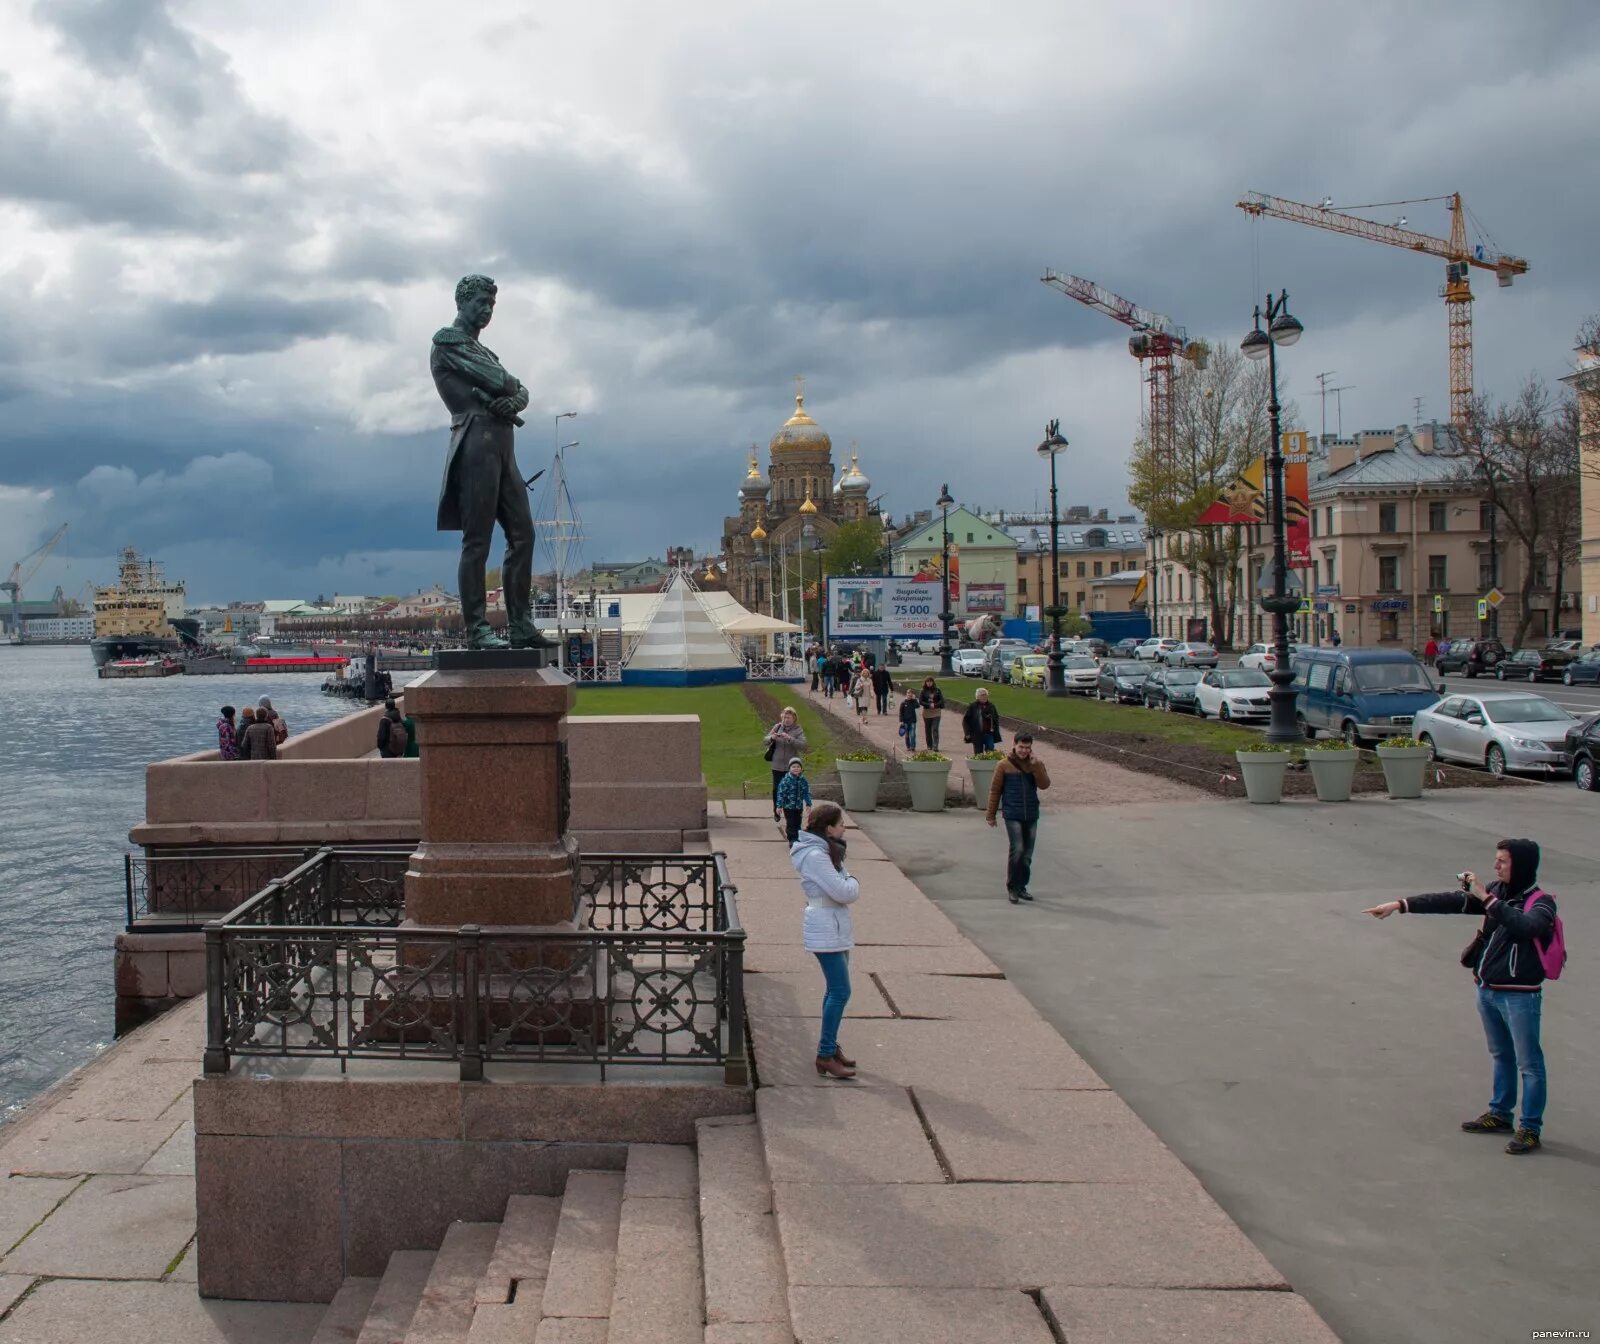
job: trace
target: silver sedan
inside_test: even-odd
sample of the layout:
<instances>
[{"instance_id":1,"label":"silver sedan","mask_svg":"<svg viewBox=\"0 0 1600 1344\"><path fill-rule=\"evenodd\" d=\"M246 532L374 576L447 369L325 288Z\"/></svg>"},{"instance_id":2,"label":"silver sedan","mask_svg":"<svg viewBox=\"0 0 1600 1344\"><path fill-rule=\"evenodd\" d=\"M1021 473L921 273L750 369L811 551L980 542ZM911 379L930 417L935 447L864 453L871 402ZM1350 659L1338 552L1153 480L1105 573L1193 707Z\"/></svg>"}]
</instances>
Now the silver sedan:
<instances>
[{"instance_id":1,"label":"silver sedan","mask_svg":"<svg viewBox=\"0 0 1600 1344\"><path fill-rule=\"evenodd\" d=\"M1565 774L1571 766L1563 739L1576 717L1541 695L1511 691L1449 696L1415 715L1412 731L1420 742L1429 747L1435 758L1485 766L1493 773L1522 772Z\"/></svg>"}]
</instances>

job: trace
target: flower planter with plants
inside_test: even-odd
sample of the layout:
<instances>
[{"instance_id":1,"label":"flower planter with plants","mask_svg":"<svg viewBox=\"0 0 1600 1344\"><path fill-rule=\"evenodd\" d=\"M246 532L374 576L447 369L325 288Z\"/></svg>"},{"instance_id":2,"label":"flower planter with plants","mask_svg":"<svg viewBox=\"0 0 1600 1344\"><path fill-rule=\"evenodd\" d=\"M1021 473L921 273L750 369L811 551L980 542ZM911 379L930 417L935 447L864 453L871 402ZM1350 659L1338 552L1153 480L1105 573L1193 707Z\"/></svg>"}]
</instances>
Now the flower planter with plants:
<instances>
[{"instance_id":1,"label":"flower planter with plants","mask_svg":"<svg viewBox=\"0 0 1600 1344\"><path fill-rule=\"evenodd\" d=\"M1235 756L1241 771L1248 801L1253 804L1280 803L1283 794L1285 773L1291 758L1291 751L1277 744L1260 741L1236 750Z\"/></svg>"},{"instance_id":2,"label":"flower planter with plants","mask_svg":"<svg viewBox=\"0 0 1600 1344\"><path fill-rule=\"evenodd\" d=\"M1422 796L1426 776L1432 760L1432 750L1426 745L1409 737L1395 737L1379 742L1376 753L1383 771L1388 795L1391 799L1414 799Z\"/></svg>"},{"instance_id":3,"label":"flower planter with plants","mask_svg":"<svg viewBox=\"0 0 1600 1344\"><path fill-rule=\"evenodd\" d=\"M971 777L976 804L980 809L985 807L994 774L999 764L1005 758L1005 753L996 749L978 754L968 759L967 764Z\"/></svg>"},{"instance_id":4,"label":"flower planter with plants","mask_svg":"<svg viewBox=\"0 0 1600 1344\"><path fill-rule=\"evenodd\" d=\"M1308 762L1319 801L1350 801L1355 773L1360 757L1360 750L1348 746L1341 738L1333 738L1306 745L1304 758Z\"/></svg>"},{"instance_id":5,"label":"flower planter with plants","mask_svg":"<svg viewBox=\"0 0 1600 1344\"><path fill-rule=\"evenodd\" d=\"M835 768L840 780L845 808L851 812L868 812L877 810L878 791L886 769L886 760L882 755L866 752L857 752L835 757Z\"/></svg>"},{"instance_id":6,"label":"flower planter with plants","mask_svg":"<svg viewBox=\"0 0 1600 1344\"><path fill-rule=\"evenodd\" d=\"M908 783L913 810L935 812L944 810L951 763L950 758L936 751L923 750L909 755L900 762Z\"/></svg>"}]
</instances>

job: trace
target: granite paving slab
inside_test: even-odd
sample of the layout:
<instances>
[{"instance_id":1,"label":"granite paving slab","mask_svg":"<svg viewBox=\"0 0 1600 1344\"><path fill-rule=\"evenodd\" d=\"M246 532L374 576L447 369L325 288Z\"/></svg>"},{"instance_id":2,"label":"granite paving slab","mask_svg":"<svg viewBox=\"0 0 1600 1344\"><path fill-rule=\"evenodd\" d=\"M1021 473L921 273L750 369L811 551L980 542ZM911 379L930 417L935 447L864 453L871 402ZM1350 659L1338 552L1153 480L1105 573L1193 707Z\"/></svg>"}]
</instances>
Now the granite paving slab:
<instances>
[{"instance_id":1,"label":"granite paving slab","mask_svg":"<svg viewBox=\"0 0 1600 1344\"><path fill-rule=\"evenodd\" d=\"M4 1256L79 1186L82 1177L53 1178L12 1176L0 1181L0 1256Z\"/></svg>"},{"instance_id":2,"label":"granite paving slab","mask_svg":"<svg viewBox=\"0 0 1600 1344\"><path fill-rule=\"evenodd\" d=\"M946 1179L909 1097L902 1088L883 1086L815 1088L765 1087L757 1095L757 1115L772 1184L792 1182L832 1185L884 1184L906 1182L942 1183Z\"/></svg>"},{"instance_id":3,"label":"granite paving slab","mask_svg":"<svg viewBox=\"0 0 1600 1344\"><path fill-rule=\"evenodd\" d=\"M0 1272L101 1279L159 1279L195 1234L195 1184L192 1178L172 1176L95 1175L84 1182L0 1263Z\"/></svg>"},{"instance_id":4,"label":"granite paving slab","mask_svg":"<svg viewBox=\"0 0 1600 1344\"><path fill-rule=\"evenodd\" d=\"M10 1275L0 1274L0 1315L4 1314L27 1290L36 1281L33 1275Z\"/></svg>"},{"instance_id":5,"label":"granite paving slab","mask_svg":"<svg viewBox=\"0 0 1600 1344\"><path fill-rule=\"evenodd\" d=\"M900 1016L911 1018L981 1021L993 1023L1011 1023L1024 1020L1044 1020L1022 994L1006 979L966 978L899 972L880 973L883 990Z\"/></svg>"},{"instance_id":6,"label":"granite paving slab","mask_svg":"<svg viewBox=\"0 0 1600 1344\"><path fill-rule=\"evenodd\" d=\"M607 1344L704 1344L703 1270L696 1202L683 1197L624 1198L617 1235L615 1289L611 1302Z\"/></svg>"},{"instance_id":7,"label":"granite paving slab","mask_svg":"<svg viewBox=\"0 0 1600 1344\"><path fill-rule=\"evenodd\" d=\"M721 1323L707 1325L704 1337L704 1344L795 1344L794 1335L785 1323Z\"/></svg>"},{"instance_id":8,"label":"granite paving slab","mask_svg":"<svg viewBox=\"0 0 1600 1344\"><path fill-rule=\"evenodd\" d=\"M747 878L786 878L793 881L796 877L787 846L750 842L722 845L719 831L714 838L714 846L727 849L730 869L736 869L735 884L739 885ZM853 843L856 832L846 837L847 849L846 863L852 874L865 884L880 876L889 881L888 872L900 873L878 850L878 855L869 855L864 851L858 856Z\"/></svg>"},{"instance_id":9,"label":"granite paving slab","mask_svg":"<svg viewBox=\"0 0 1600 1344\"><path fill-rule=\"evenodd\" d=\"M157 1119L182 1096L189 1091L200 1070L196 1059L160 1062L114 1052L97 1061L99 1067L84 1070L68 1079L51 1107L58 1115L104 1120L135 1121Z\"/></svg>"},{"instance_id":10,"label":"granite paving slab","mask_svg":"<svg viewBox=\"0 0 1600 1344\"><path fill-rule=\"evenodd\" d=\"M0 1344L288 1344L309 1344L326 1309L323 1304L244 1302L200 1299L192 1284L61 1279L42 1283L0 1323Z\"/></svg>"},{"instance_id":11,"label":"granite paving slab","mask_svg":"<svg viewBox=\"0 0 1600 1344\"><path fill-rule=\"evenodd\" d=\"M50 1110L39 1115L0 1149L0 1171L12 1174L47 1175L101 1173L136 1174L172 1136L182 1120L169 1118L140 1122L74 1118Z\"/></svg>"},{"instance_id":12,"label":"granite paving slab","mask_svg":"<svg viewBox=\"0 0 1600 1344\"><path fill-rule=\"evenodd\" d=\"M608 1344L609 1322L605 1319L566 1318L562 1319L547 1319L542 1320L533 1338L534 1344Z\"/></svg>"},{"instance_id":13,"label":"granite paving slab","mask_svg":"<svg viewBox=\"0 0 1600 1344\"><path fill-rule=\"evenodd\" d=\"M1041 1295L1071 1344L1337 1344L1337 1337L1302 1297L1290 1292L1187 1291L1071 1288L1047 1287Z\"/></svg>"},{"instance_id":14,"label":"granite paving slab","mask_svg":"<svg viewBox=\"0 0 1600 1344\"><path fill-rule=\"evenodd\" d=\"M698 1198L698 1179L695 1150L687 1146L659 1144L631 1144L628 1149L624 1178L624 1199L665 1198L694 1199Z\"/></svg>"},{"instance_id":15,"label":"granite paving slab","mask_svg":"<svg viewBox=\"0 0 1600 1344\"><path fill-rule=\"evenodd\" d=\"M1284 1288L1284 1279L1198 1185L927 1184L828 1186L774 1182L775 1206L791 1287L1035 1287L1039 1285L1201 1288Z\"/></svg>"},{"instance_id":16,"label":"granite paving slab","mask_svg":"<svg viewBox=\"0 0 1600 1344\"><path fill-rule=\"evenodd\" d=\"M989 1023L863 1018L850 1024L841 1046L858 1064L859 1080L915 1088L920 1099L927 1092L982 1100L992 1093L1013 1090L1104 1089L1106 1085L1048 1024L1030 1021L1009 1024L1002 1033ZM809 1019L752 1016L756 1065L763 1086L852 1087L818 1077L815 1071L816 1032Z\"/></svg>"},{"instance_id":17,"label":"granite paving slab","mask_svg":"<svg viewBox=\"0 0 1600 1344\"><path fill-rule=\"evenodd\" d=\"M575 1170L568 1175L545 1289L543 1310L546 1317L608 1317L615 1284L616 1248L624 1184L623 1172Z\"/></svg>"},{"instance_id":18,"label":"granite paving slab","mask_svg":"<svg viewBox=\"0 0 1600 1344\"><path fill-rule=\"evenodd\" d=\"M1055 1344L1055 1339L1034 1301L1021 1291L1005 1289L803 1288L790 1289L790 1307L796 1333L809 1344ZM1070 1344L1079 1344L1075 1336L1069 1336Z\"/></svg>"},{"instance_id":19,"label":"granite paving slab","mask_svg":"<svg viewBox=\"0 0 1600 1344\"><path fill-rule=\"evenodd\" d=\"M697 1144L700 1205L703 1219L712 1208L749 1213L767 1213L771 1211L771 1192L760 1135L752 1116L703 1119L697 1123Z\"/></svg>"},{"instance_id":20,"label":"granite paving slab","mask_svg":"<svg viewBox=\"0 0 1600 1344\"><path fill-rule=\"evenodd\" d=\"M864 897L852 909L856 945L877 944L893 946L912 946L959 945L965 941L952 921L930 906L906 906L899 910L873 904L869 897ZM783 906L757 904L749 908L740 906L741 920L752 943L803 944L802 909L800 903Z\"/></svg>"},{"instance_id":21,"label":"granite paving slab","mask_svg":"<svg viewBox=\"0 0 1600 1344\"><path fill-rule=\"evenodd\" d=\"M820 1019L824 986L821 970L814 958L810 972L745 974L744 985L747 1009L752 1014L771 1017L796 1017ZM863 973L852 977L852 994L845 1011L846 1018L889 1018L896 1015L871 978Z\"/></svg>"},{"instance_id":22,"label":"granite paving slab","mask_svg":"<svg viewBox=\"0 0 1600 1344\"><path fill-rule=\"evenodd\" d=\"M186 1120L140 1170L142 1175L170 1175L193 1176L195 1168L195 1128L192 1120Z\"/></svg>"},{"instance_id":23,"label":"granite paving slab","mask_svg":"<svg viewBox=\"0 0 1600 1344\"><path fill-rule=\"evenodd\" d=\"M704 1267L705 1316L707 1323L752 1323L787 1324L786 1277L774 1215L721 1208L702 1212L701 1231Z\"/></svg>"},{"instance_id":24,"label":"granite paving slab","mask_svg":"<svg viewBox=\"0 0 1600 1344\"><path fill-rule=\"evenodd\" d=\"M918 1089L918 1098L931 1130L957 1181L1194 1183L1196 1178L1116 1094L1108 1090L990 1090L981 1100L951 1096L932 1089Z\"/></svg>"},{"instance_id":25,"label":"granite paving slab","mask_svg":"<svg viewBox=\"0 0 1600 1344\"><path fill-rule=\"evenodd\" d=\"M552 1196L511 1195L508 1199L491 1259L478 1284L475 1298L479 1304L505 1304L514 1297L525 1304L532 1300L532 1326L537 1324L545 1280L559 1216L560 1199Z\"/></svg>"},{"instance_id":26,"label":"granite paving slab","mask_svg":"<svg viewBox=\"0 0 1600 1344\"><path fill-rule=\"evenodd\" d=\"M893 971L954 976L1001 977L1002 973L981 951L971 944L893 947L878 945L858 946L852 951L850 964L853 974L860 975ZM815 957L798 944L764 943L746 947L745 968L747 972L820 974Z\"/></svg>"}]
</instances>

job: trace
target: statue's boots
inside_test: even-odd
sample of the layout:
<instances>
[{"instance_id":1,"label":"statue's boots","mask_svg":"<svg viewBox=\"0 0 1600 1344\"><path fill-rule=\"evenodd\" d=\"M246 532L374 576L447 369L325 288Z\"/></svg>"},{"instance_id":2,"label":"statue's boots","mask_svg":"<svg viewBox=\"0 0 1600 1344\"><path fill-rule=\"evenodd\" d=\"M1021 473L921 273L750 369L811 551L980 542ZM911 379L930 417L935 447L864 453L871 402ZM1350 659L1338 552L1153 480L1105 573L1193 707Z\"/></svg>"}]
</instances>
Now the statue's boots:
<instances>
[{"instance_id":1,"label":"statue's boots","mask_svg":"<svg viewBox=\"0 0 1600 1344\"><path fill-rule=\"evenodd\" d=\"M559 647L558 641L543 634L530 619L512 621L508 628L511 648L520 649L555 649Z\"/></svg>"},{"instance_id":2,"label":"statue's boots","mask_svg":"<svg viewBox=\"0 0 1600 1344\"><path fill-rule=\"evenodd\" d=\"M503 650L512 647L511 642L502 637L486 622L478 622L468 634L468 647L473 650Z\"/></svg>"}]
</instances>

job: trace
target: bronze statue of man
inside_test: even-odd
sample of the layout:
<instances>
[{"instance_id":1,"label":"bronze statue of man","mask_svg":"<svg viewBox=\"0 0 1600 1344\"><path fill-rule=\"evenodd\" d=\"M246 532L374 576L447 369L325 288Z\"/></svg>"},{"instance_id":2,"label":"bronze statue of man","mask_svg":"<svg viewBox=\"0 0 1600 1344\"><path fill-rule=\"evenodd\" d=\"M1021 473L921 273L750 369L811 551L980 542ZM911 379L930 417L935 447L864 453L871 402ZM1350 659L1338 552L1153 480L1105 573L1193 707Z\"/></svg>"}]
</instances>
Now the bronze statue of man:
<instances>
[{"instance_id":1,"label":"bronze statue of man","mask_svg":"<svg viewBox=\"0 0 1600 1344\"><path fill-rule=\"evenodd\" d=\"M457 318L434 334L429 368L440 396L451 415L451 435L437 512L438 530L463 532L457 583L469 645L473 649L540 648L553 645L536 629L530 604L534 530L527 489L515 458L514 427L524 424L519 414L529 404L529 392L477 338L493 316L497 290L494 280L482 275L467 275L456 285ZM509 640L498 635L487 621L486 567L496 521L506 537L502 582Z\"/></svg>"}]
</instances>

